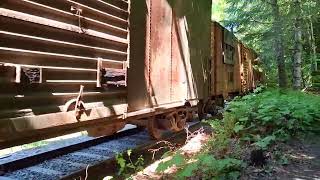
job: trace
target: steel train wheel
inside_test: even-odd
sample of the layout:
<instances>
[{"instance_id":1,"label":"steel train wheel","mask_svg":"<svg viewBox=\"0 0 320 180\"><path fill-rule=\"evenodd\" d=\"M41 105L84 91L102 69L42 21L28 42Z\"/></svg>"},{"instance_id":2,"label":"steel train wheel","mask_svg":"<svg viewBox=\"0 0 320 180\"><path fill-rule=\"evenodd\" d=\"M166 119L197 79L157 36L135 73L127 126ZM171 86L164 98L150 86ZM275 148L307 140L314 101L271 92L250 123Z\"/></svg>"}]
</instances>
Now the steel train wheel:
<instances>
[{"instance_id":1,"label":"steel train wheel","mask_svg":"<svg viewBox=\"0 0 320 180\"><path fill-rule=\"evenodd\" d=\"M147 127L149 132L152 137L156 139L160 139L163 138L166 132L178 132L184 129L185 127L188 116L188 111L184 108L183 108L161 116L157 116L153 118L152 118L148 121L148 125Z\"/></svg>"},{"instance_id":2,"label":"steel train wheel","mask_svg":"<svg viewBox=\"0 0 320 180\"><path fill-rule=\"evenodd\" d=\"M204 107L204 103L203 100L199 100L198 105L197 103L198 113L198 117L201 122L205 117Z\"/></svg>"},{"instance_id":3,"label":"steel train wheel","mask_svg":"<svg viewBox=\"0 0 320 180\"><path fill-rule=\"evenodd\" d=\"M187 118L188 114L187 116L187 111L185 110L179 110L176 112L174 112L167 115L166 119L170 121L171 125L171 130L174 132L178 132L184 129L186 124Z\"/></svg>"},{"instance_id":4,"label":"steel train wheel","mask_svg":"<svg viewBox=\"0 0 320 180\"><path fill-rule=\"evenodd\" d=\"M151 137L155 139L159 139L163 138L166 131L165 130L162 126L161 124L161 120L165 120L163 119L159 119L155 117L153 117L148 120L147 128L149 133Z\"/></svg>"},{"instance_id":5,"label":"steel train wheel","mask_svg":"<svg viewBox=\"0 0 320 180\"><path fill-rule=\"evenodd\" d=\"M186 123L188 120L189 114L188 116L189 112L185 109L184 109L180 111L178 111L179 122L178 120L177 125L177 126L179 130L180 131L184 129L186 125Z\"/></svg>"},{"instance_id":6,"label":"steel train wheel","mask_svg":"<svg viewBox=\"0 0 320 180\"><path fill-rule=\"evenodd\" d=\"M190 122L194 120L195 114L197 114L197 112L192 109L194 108L192 108L190 103L188 101L185 105L186 119L187 122Z\"/></svg>"}]
</instances>

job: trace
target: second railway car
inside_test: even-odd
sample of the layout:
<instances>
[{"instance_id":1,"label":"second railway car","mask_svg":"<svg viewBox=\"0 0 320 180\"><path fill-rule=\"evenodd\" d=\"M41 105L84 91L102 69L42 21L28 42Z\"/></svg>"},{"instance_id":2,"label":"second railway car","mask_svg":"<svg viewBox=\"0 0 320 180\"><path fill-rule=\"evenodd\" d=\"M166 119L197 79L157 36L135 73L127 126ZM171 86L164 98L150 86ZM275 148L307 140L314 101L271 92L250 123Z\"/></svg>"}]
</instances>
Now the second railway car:
<instances>
[{"instance_id":1,"label":"second railway car","mask_svg":"<svg viewBox=\"0 0 320 180\"><path fill-rule=\"evenodd\" d=\"M256 81L254 75L253 63L257 63L257 57L255 52L246 46L236 38L234 34L216 22L211 22L211 60L210 67L211 65L210 78L210 96L203 106L202 105L202 110L199 111L201 117L201 112L208 113L216 113L216 106L224 106L224 100L237 95L245 94L254 89L256 85ZM257 76L262 73L255 72Z\"/></svg>"},{"instance_id":2,"label":"second railway car","mask_svg":"<svg viewBox=\"0 0 320 180\"><path fill-rule=\"evenodd\" d=\"M241 91L241 53L240 55L241 48L239 43L235 36L229 31L216 22L212 22L212 32L211 36L212 42L211 46L212 52L212 65L211 63L212 68L211 83L213 86L211 92L213 96L226 98L229 94L242 92Z\"/></svg>"},{"instance_id":3,"label":"second railway car","mask_svg":"<svg viewBox=\"0 0 320 180\"><path fill-rule=\"evenodd\" d=\"M216 22L212 22L211 27L211 54L212 59L211 64L211 93L212 99L215 99L215 103L221 105L221 100L225 99L231 96L238 94L244 94L250 91L256 87L257 79L254 78L254 71L253 64L256 64L258 60L256 53L252 49L248 48L234 36L234 34ZM261 73L256 72L257 78Z\"/></svg>"},{"instance_id":4,"label":"second railway car","mask_svg":"<svg viewBox=\"0 0 320 180\"><path fill-rule=\"evenodd\" d=\"M232 34L216 23L211 23L211 0L58 0L54 1L40 0L5 0L0 2L0 144L0 149L87 129L89 135L96 136L113 134L129 123L147 127L151 135L159 139L167 130L175 132L184 129L186 121L197 113L200 118L212 108L217 97L225 98L232 93L244 93L254 87L252 64L255 54L239 42Z\"/></svg>"}]
</instances>

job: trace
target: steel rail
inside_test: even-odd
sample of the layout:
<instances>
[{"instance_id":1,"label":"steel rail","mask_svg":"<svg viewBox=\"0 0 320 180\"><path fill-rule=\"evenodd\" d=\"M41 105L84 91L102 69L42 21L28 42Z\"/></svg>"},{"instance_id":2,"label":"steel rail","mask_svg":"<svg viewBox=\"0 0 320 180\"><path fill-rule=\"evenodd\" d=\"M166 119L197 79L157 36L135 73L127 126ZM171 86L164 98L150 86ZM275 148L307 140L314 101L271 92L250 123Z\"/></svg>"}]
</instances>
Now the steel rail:
<instances>
[{"instance_id":1,"label":"steel rail","mask_svg":"<svg viewBox=\"0 0 320 180\"><path fill-rule=\"evenodd\" d=\"M122 131L113 135L104 137L100 137L85 141L80 143L68 145L63 147L52 150L51 150L44 152L31 156L18 159L4 163L0 164L0 172L5 173L14 171L31 166L35 165L46 160L50 159L66 154L96 145L112 140L131 135L135 134L141 131L141 129L137 128L133 128L135 129L131 129L124 131Z\"/></svg>"}]
</instances>

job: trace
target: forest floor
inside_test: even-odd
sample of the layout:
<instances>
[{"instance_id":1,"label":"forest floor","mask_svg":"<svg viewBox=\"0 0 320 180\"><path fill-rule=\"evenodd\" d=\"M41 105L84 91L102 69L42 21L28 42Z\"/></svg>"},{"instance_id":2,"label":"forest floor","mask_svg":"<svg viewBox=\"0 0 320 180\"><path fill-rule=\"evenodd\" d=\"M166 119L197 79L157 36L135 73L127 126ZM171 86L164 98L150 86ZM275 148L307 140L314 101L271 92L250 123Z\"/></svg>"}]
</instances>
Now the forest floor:
<instances>
[{"instance_id":1,"label":"forest floor","mask_svg":"<svg viewBox=\"0 0 320 180\"><path fill-rule=\"evenodd\" d=\"M227 105L223 114L223 119L219 119L211 118L203 123L212 128L212 132L202 145L195 145L190 147L202 147L194 155L186 154L180 149L170 153L170 156L157 162L155 167L151 164L153 172L158 176L154 179L190 179L194 180L207 179L213 179L274 180L282 179L305 180L320 180L320 96L308 93L295 91L276 89L264 89L260 88L253 93L243 97L237 97ZM165 172L172 172L168 174Z\"/></svg>"},{"instance_id":2,"label":"forest floor","mask_svg":"<svg viewBox=\"0 0 320 180\"><path fill-rule=\"evenodd\" d=\"M279 179L311 179L315 180L316 179L320 180L320 137L315 137L307 141L293 141L293 143L288 144L288 154L290 155L291 159L291 163L286 166L284 166L277 174L276 172L276 177L279 177Z\"/></svg>"},{"instance_id":3,"label":"forest floor","mask_svg":"<svg viewBox=\"0 0 320 180\"><path fill-rule=\"evenodd\" d=\"M320 180L320 136L314 136L301 139L294 139L284 144L285 143L278 144L276 148L281 149L283 157L283 162L279 164L279 163L273 160L273 157L270 157L267 164L263 167L259 168L251 166L247 167L243 173L241 179L260 179L271 180L275 179L284 180Z\"/></svg>"},{"instance_id":4,"label":"forest floor","mask_svg":"<svg viewBox=\"0 0 320 180\"><path fill-rule=\"evenodd\" d=\"M285 143L279 143L272 148L274 152L267 152L268 156L269 156L265 165L261 167L250 165L244 168L239 179L244 180L320 180L320 136L310 136L302 139L293 139ZM159 165L160 164L172 158L172 155L163 159L156 161L147 167L142 171L131 177L131 178L137 180L146 179L185 179L176 177L177 169L175 166L168 168L165 172L159 173L156 170ZM177 151L183 152L184 156L187 153L189 157L194 156L202 150L200 149L208 143L209 137L207 133L200 133L191 139ZM281 151L282 161L281 163L278 158L274 157L275 152L276 151ZM188 177L193 180L198 180L203 179L197 175ZM248 150L245 156L251 154ZM243 157L243 161L247 158Z\"/></svg>"}]
</instances>

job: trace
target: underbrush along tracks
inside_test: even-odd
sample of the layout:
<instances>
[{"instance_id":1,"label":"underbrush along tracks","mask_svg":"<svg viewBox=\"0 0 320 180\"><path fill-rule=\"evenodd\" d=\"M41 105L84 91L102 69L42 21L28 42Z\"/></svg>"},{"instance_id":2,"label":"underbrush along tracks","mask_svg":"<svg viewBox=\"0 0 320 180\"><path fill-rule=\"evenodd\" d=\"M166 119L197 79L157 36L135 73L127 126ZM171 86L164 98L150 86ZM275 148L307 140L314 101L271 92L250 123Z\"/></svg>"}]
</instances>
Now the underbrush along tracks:
<instances>
[{"instance_id":1,"label":"underbrush along tracks","mask_svg":"<svg viewBox=\"0 0 320 180\"><path fill-rule=\"evenodd\" d=\"M115 174L117 170L116 163L114 159L115 155L123 152L128 149L133 149L133 152L141 154L151 148L157 145L156 141L151 139L146 130L135 128L120 132L112 136L96 138L79 143L65 146L57 149L44 152L30 156L5 162L5 161L0 162L1 172L0 179L36 179L40 180L43 179L47 180L56 179L71 179L84 178L88 172L89 174L89 179L94 178L103 177L104 175ZM182 132L168 136L167 138L171 141L180 141L182 144L185 138L185 134L182 130ZM197 123L188 124L191 128L195 127Z\"/></svg>"}]
</instances>

